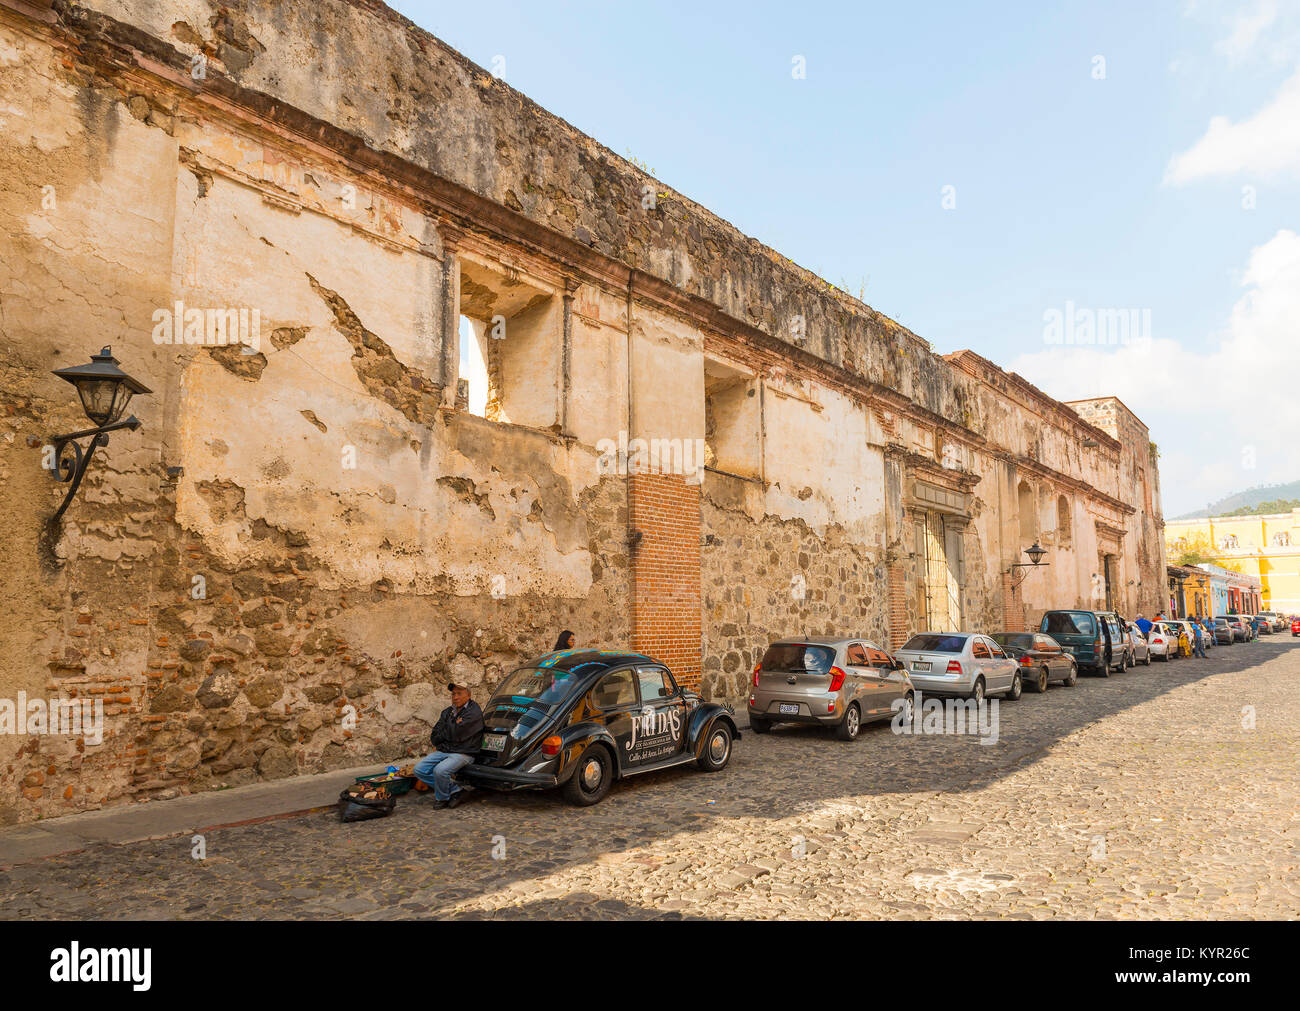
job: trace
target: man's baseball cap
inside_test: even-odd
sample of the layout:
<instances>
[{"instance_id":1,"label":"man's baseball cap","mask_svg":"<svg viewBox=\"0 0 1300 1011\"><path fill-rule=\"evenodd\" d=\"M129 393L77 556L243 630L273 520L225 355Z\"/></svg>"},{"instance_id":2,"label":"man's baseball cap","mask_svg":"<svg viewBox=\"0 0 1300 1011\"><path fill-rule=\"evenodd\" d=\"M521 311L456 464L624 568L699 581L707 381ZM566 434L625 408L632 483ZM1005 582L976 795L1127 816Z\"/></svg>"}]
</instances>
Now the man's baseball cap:
<instances>
[{"instance_id":1,"label":"man's baseball cap","mask_svg":"<svg viewBox=\"0 0 1300 1011\"><path fill-rule=\"evenodd\" d=\"M453 682L448 682L447 687L448 691L453 692L459 690L469 690L468 685L460 684Z\"/></svg>"}]
</instances>

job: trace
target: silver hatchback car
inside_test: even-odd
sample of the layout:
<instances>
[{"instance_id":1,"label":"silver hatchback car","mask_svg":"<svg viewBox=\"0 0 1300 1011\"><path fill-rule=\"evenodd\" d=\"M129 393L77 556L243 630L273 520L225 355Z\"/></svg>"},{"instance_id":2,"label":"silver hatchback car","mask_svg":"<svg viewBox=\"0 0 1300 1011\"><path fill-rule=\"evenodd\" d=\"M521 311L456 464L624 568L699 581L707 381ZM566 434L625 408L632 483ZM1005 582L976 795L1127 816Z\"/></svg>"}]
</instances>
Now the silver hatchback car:
<instances>
[{"instance_id":1,"label":"silver hatchback car","mask_svg":"<svg viewBox=\"0 0 1300 1011\"><path fill-rule=\"evenodd\" d=\"M855 740L863 723L890 718L901 705L905 720L911 720L912 687L906 670L898 660L866 638L837 639L808 637L781 640L770 645L753 673L751 693L748 700L749 726L757 733L766 733L774 723L784 722L832 726L841 740Z\"/></svg>"}]
</instances>

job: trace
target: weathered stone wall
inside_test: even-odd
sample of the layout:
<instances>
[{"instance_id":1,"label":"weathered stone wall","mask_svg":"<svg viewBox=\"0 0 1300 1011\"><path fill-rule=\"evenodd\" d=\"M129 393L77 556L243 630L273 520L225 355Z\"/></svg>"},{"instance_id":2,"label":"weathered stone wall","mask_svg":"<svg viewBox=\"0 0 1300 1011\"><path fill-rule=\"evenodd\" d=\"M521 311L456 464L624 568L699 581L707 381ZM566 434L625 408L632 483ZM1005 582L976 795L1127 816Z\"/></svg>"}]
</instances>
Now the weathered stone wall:
<instances>
[{"instance_id":1,"label":"weathered stone wall","mask_svg":"<svg viewBox=\"0 0 1300 1011\"><path fill-rule=\"evenodd\" d=\"M705 625L703 688L711 697L742 703L748 692L750 674L770 642L788 635L861 635L888 647L887 580L880 552L851 538L836 524L818 532L801 519L782 519L765 512L755 484L733 477L709 472L702 495L703 541L701 579Z\"/></svg>"},{"instance_id":2,"label":"weathered stone wall","mask_svg":"<svg viewBox=\"0 0 1300 1011\"><path fill-rule=\"evenodd\" d=\"M11 521L1 535L0 695L101 697L109 724L103 744L55 736L0 739L0 822L397 757L422 747L450 677L487 691L509 667L549 648L559 628L574 628L581 643L660 649L711 697L741 701L754 663L771 639L796 632L860 634L894 646L919 623L924 560L913 521L937 507L961 529L963 624L992 630L1003 621L1006 566L1024 559L1018 485L1032 486L1032 528L1052 553L1013 604L1029 622L1045 607L1087 604L1102 547L1120 557L1125 584L1161 587L1159 478L1138 419L1099 409L1097 425L969 352L942 359L917 337L672 191L644 206L645 175L379 4L97 0L86 5L0 0L0 473ZM51 435L85 426L70 389L48 374L106 345L154 392L131 405L145 426L100 450L60 530L44 529L64 489L41 466ZM601 446L633 439L709 445L713 464L699 488L677 475L630 479ZM487 418L458 407L460 316L482 337L498 314L507 321L503 343L484 337L491 382ZM186 342L187 309L243 312L258 323L248 348ZM1069 535L1056 531L1058 497L1069 499Z\"/></svg>"}]
</instances>

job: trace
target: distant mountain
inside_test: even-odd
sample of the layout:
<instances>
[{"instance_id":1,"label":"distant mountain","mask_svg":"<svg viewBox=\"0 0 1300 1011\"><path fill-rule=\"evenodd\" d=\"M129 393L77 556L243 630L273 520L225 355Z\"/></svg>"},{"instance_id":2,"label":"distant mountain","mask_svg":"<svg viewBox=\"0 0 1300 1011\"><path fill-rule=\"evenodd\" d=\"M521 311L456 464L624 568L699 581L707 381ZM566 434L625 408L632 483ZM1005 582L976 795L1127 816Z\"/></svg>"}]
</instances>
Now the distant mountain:
<instances>
[{"instance_id":1,"label":"distant mountain","mask_svg":"<svg viewBox=\"0 0 1300 1011\"><path fill-rule=\"evenodd\" d=\"M1221 516L1242 509L1250 509L1271 501L1294 499L1300 499L1300 480L1290 483L1252 488L1226 497L1202 509L1172 518L1178 520L1202 519L1211 516Z\"/></svg>"}]
</instances>

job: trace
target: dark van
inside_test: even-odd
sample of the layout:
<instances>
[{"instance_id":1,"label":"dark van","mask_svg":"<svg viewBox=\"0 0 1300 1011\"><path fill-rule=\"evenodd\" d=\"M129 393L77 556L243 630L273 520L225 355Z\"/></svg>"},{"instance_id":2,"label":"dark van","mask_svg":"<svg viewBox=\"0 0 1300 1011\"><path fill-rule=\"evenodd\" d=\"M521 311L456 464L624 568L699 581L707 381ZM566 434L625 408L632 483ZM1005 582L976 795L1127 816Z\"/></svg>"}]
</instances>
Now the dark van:
<instances>
[{"instance_id":1,"label":"dark van","mask_svg":"<svg viewBox=\"0 0 1300 1011\"><path fill-rule=\"evenodd\" d=\"M1049 634L1059 642L1064 649L1075 657L1080 672L1090 672L1106 677L1112 668L1123 669L1126 664L1127 651L1122 632L1112 616L1104 616L1092 611L1074 610L1053 610L1045 613L1040 624L1040 631Z\"/></svg>"}]
</instances>

